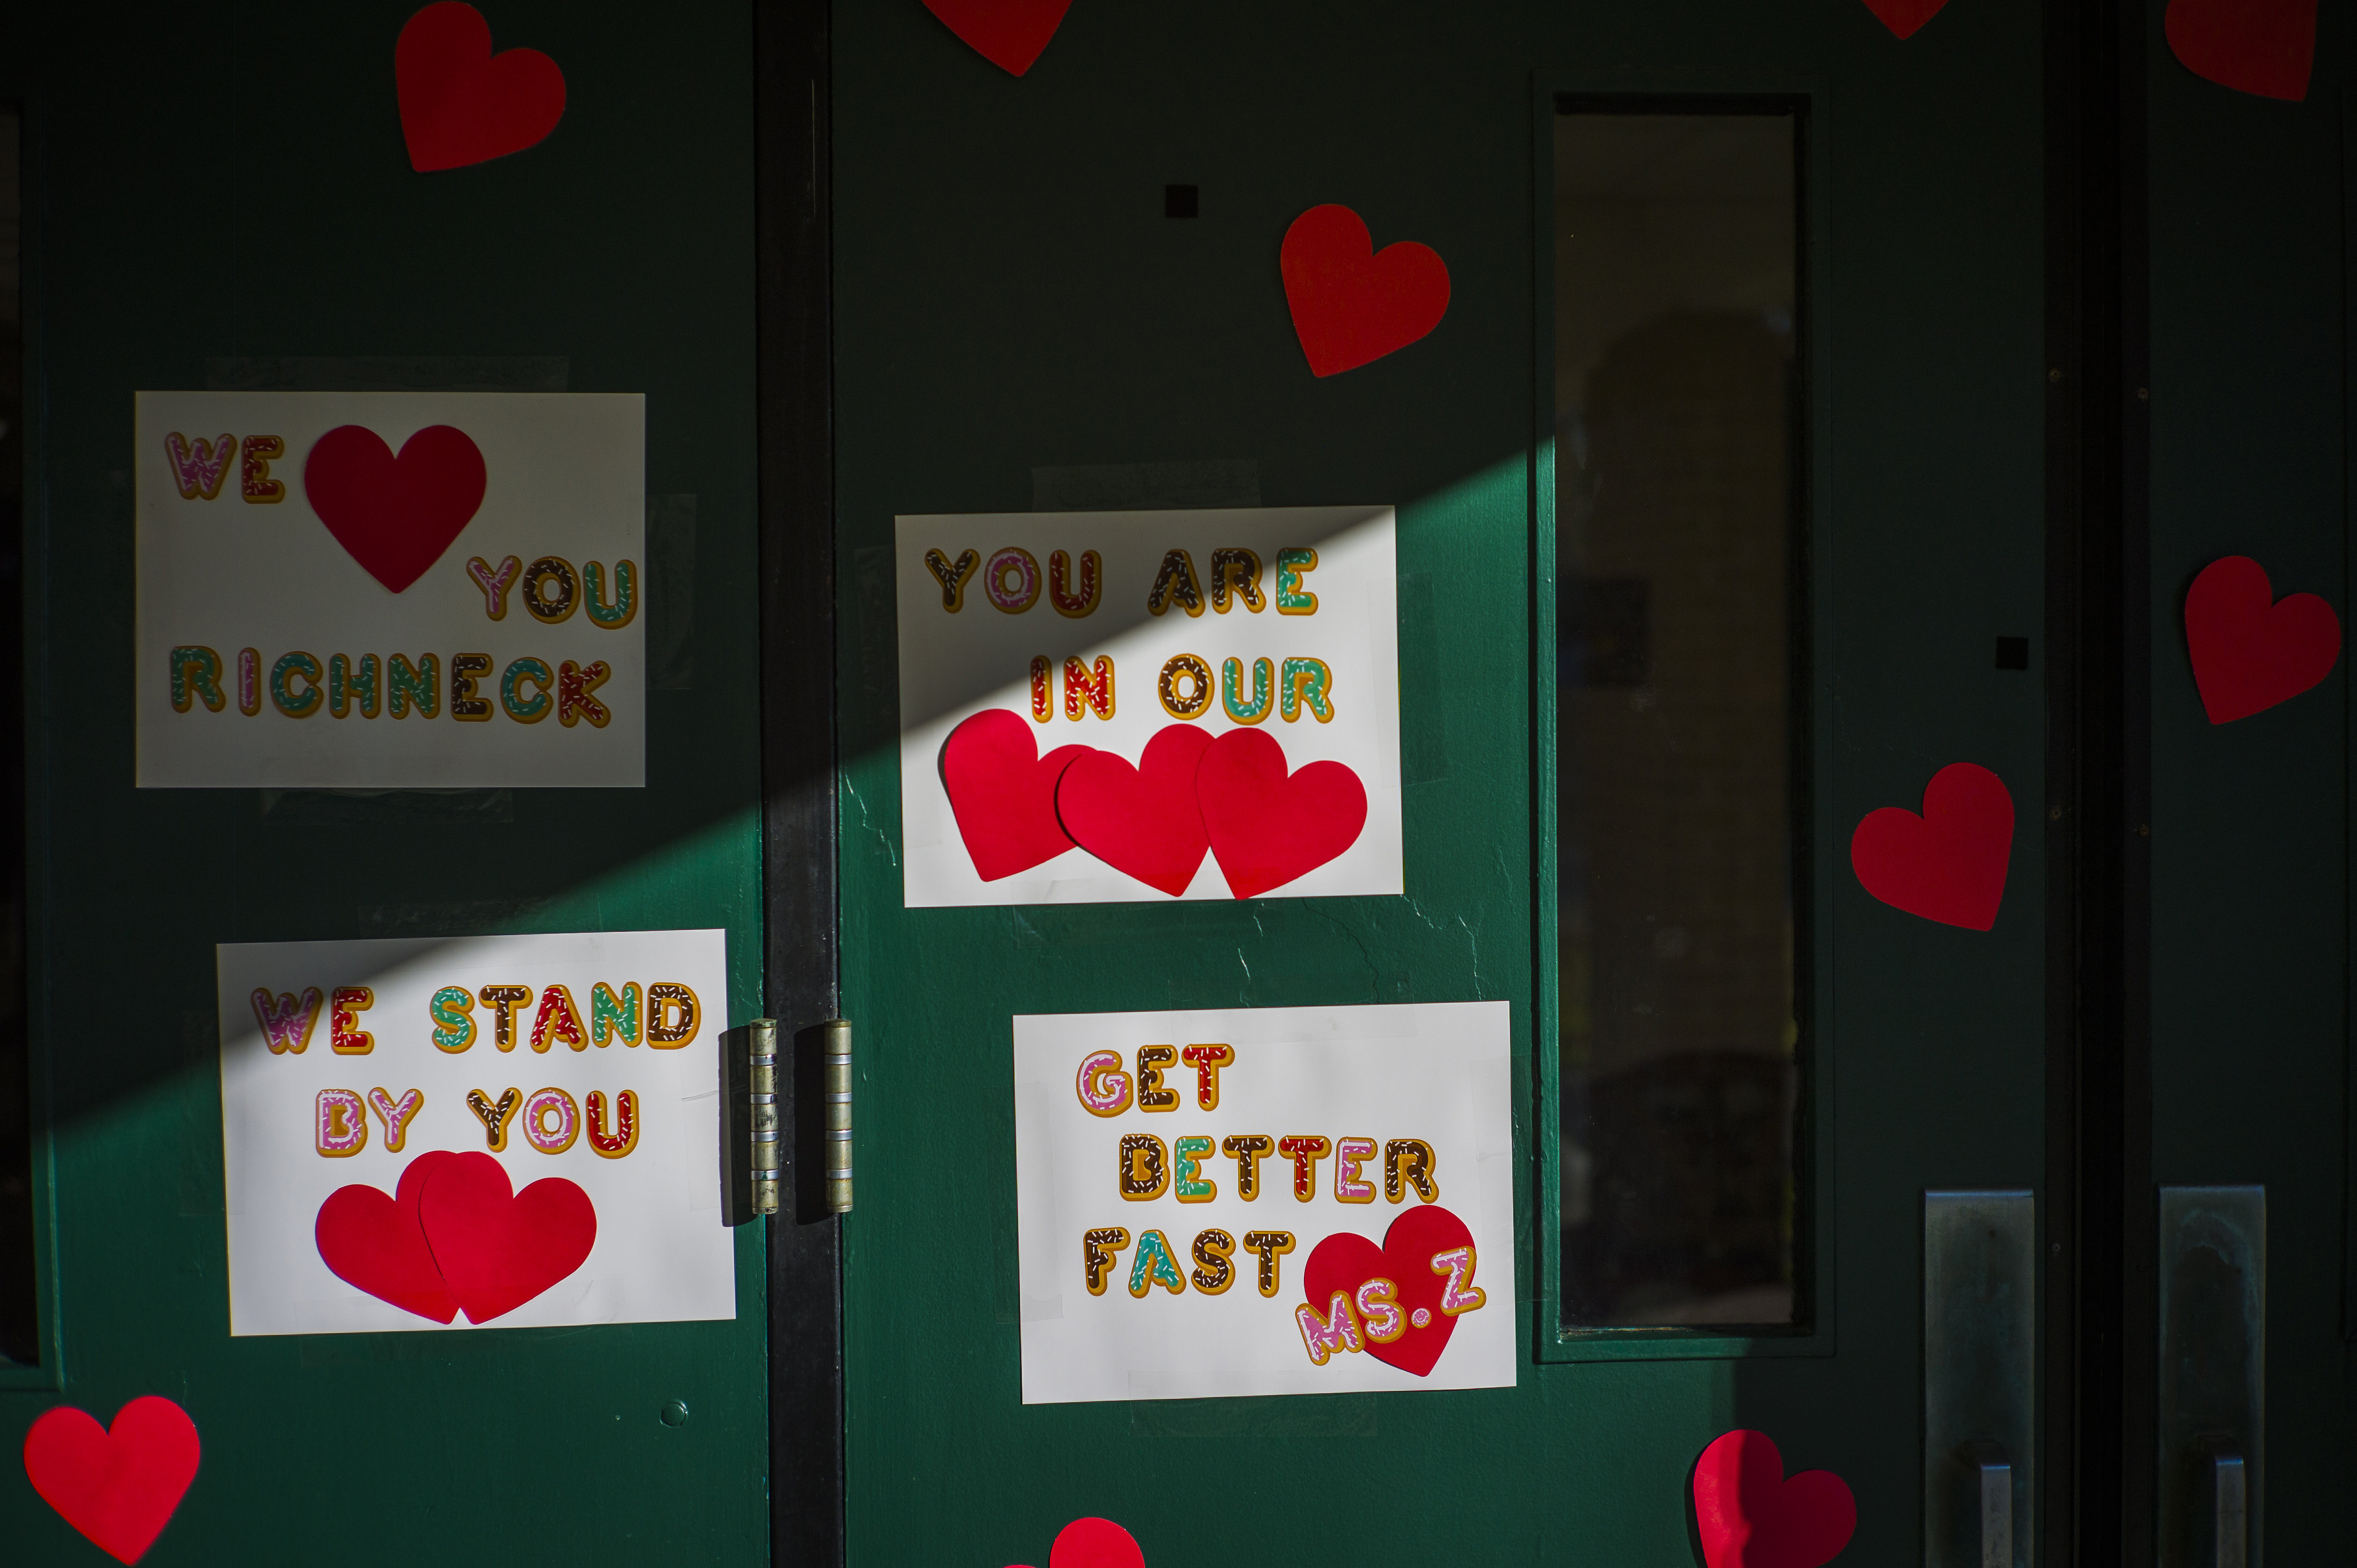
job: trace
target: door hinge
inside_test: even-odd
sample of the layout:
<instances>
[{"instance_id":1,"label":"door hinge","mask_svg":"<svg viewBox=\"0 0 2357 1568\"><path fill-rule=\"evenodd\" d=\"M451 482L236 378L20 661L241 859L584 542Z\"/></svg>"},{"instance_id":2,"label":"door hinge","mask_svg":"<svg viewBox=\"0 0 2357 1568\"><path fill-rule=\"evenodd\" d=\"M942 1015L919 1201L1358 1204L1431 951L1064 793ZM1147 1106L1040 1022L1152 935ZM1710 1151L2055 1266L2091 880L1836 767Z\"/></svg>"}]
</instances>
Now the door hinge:
<instances>
[{"instance_id":1,"label":"door hinge","mask_svg":"<svg viewBox=\"0 0 2357 1568\"><path fill-rule=\"evenodd\" d=\"M780 1061L777 1021L759 1018L721 1035L719 1101L721 1178L725 1225L735 1226L786 1208L788 1104L794 1104L795 1146L808 1152L798 1165L800 1197L793 1207L803 1219L851 1211L853 1197L853 1076L851 1024L834 1019L800 1032L791 1043L789 1061ZM786 1073L791 1073L792 1094L786 1093Z\"/></svg>"}]
</instances>

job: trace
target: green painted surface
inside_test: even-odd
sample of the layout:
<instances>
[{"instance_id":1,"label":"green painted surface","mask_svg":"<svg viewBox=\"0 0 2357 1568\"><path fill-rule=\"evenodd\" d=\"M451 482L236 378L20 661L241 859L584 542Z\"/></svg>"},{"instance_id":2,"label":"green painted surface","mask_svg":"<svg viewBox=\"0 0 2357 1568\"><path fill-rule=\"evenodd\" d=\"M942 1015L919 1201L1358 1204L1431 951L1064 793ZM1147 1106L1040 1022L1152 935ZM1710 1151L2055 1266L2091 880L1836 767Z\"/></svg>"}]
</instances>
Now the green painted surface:
<instances>
[{"instance_id":1,"label":"green painted surface","mask_svg":"<svg viewBox=\"0 0 2357 1568\"><path fill-rule=\"evenodd\" d=\"M2192 76L2168 51L2158 4L2150 7L2152 637L2153 1179L2169 1185L2264 1184L2266 1189L2266 1438L2264 1504L2267 1560L2285 1564L2345 1556L2344 1480L2357 1455L2350 1422L2357 1379L2343 1326L2348 1217L2349 842L2347 662L2309 693L2223 727L2208 724L2190 674L2180 616L2185 591L2199 570L2222 555L2250 554L2268 571L2275 594L2319 593L2351 624L2345 117L2351 74L2340 16L2326 11L2318 68L2306 102L2294 105L2233 92Z\"/></svg>"},{"instance_id":2,"label":"green painted surface","mask_svg":"<svg viewBox=\"0 0 2357 1568\"><path fill-rule=\"evenodd\" d=\"M844 6L836 27L837 389L844 670L844 1006L861 1029L861 1201L847 1227L848 1509L854 1563L1040 1563L1062 1522L1092 1512L1123 1521L1158 1563L1224 1537L1282 1558L1381 1544L1405 1562L1691 1563L1684 1479L1702 1445L1736 1423L1768 1429L1792 1466L1836 1469L1860 1499L1853 1562L1908 1562L1920 1552L1920 1194L1925 1187L2038 1186L2042 1166L2041 646L2028 676L1992 670L1993 638L2043 628L2040 14L2021 0L1954 5L1903 45L1856 4L1658 5L1147 8L1076 5L1039 63L1019 81L976 59L914 3ZM1817 1023L1820 1341L1809 1356L1544 1364L1534 1129L1552 1129L1531 1054L1555 1038L1538 966L1532 685L1537 457L1534 81L1589 89L1807 92L1820 150L1812 210L1816 441L1812 499ZM901 908L890 545L894 513L1025 510L1036 466L1250 458L1266 505L1390 501L1401 507L1407 897L955 911ZM1524 1365L1512 1391L1027 1408L1019 1404L1009 1016L1018 1012L1482 998L1514 1004ZM1275 257L1290 219L1323 200L1354 206L1377 241L1422 240L1448 261L1449 316L1427 340L1360 371L1313 381L1289 329ZM1877 805L1916 805L1932 773L1958 759L1988 765L2011 785L2020 822L2003 914L1987 936L1928 925L1872 902L1847 875L1848 831ZM1165 183L1200 185L1199 220L1162 217Z\"/></svg>"},{"instance_id":3,"label":"green painted surface","mask_svg":"<svg viewBox=\"0 0 2357 1568\"><path fill-rule=\"evenodd\" d=\"M760 1248L750 1230L738 1241L739 1314L735 1323L232 1340L228 1337L212 972L214 942L484 931L726 926L733 1019L759 1009L749 16L741 5L667 6L658 29L635 14L520 0L489 6L497 44L540 47L566 72L569 111L547 143L494 165L419 177L404 158L391 80L393 41L411 5L263 5L17 13L0 59L0 91L23 91L29 123L28 301L38 379L32 519L36 1042L55 1140L45 1183L63 1400L105 1417L136 1394L165 1393L188 1408L202 1432L204 1467L148 1563L623 1562L757 1563L766 1555L767 1440ZM135 389L203 387L210 358L275 356L565 356L572 390L647 393L649 490L698 497L693 687L651 693L647 789L515 791L502 820L452 825L333 802L296 822L248 791L135 792L131 787L132 396ZM12 1563L101 1561L32 1494L12 1457L0 1479L0 1539ZM0 1391L8 1450L58 1392ZM693 1413L677 1430L657 1415L674 1398Z\"/></svg>"}]
</instances>

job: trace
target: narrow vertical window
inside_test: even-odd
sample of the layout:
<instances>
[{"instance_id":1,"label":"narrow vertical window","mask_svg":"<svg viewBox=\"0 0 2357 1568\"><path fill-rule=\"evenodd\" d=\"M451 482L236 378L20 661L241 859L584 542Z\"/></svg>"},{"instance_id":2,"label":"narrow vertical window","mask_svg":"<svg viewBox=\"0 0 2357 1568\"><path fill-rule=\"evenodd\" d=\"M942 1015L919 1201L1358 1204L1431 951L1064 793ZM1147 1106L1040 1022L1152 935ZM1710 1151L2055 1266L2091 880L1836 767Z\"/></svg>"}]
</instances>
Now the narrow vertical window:
<instances>
[{"instance_id":1,"label":"narrow vertical window","mask_svg":"<svg viewBox=\"0 0 2357 1568\"><path fill-rule=\"evenodd\" d=\"M36 1304L29 1072L26 1000L25 748L22 580L24 435L23 316L20 297L21 116L15 108L0 108L0 1357L25 1365L39 1360Z\"/></svg>"}]
</instances>

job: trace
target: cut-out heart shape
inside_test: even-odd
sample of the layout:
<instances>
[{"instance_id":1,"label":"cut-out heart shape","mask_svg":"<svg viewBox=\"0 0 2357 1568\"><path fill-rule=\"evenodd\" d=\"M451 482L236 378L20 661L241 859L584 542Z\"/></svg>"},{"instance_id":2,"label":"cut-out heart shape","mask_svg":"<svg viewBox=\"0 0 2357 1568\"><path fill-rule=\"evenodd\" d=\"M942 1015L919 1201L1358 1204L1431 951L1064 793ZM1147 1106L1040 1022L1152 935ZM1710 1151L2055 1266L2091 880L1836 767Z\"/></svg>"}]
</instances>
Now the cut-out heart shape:
<instances>
[{"instance_id":1,"label":"cut-out heart shape","mask_svg":"<svg viewBox=\"0 0 2357 1568\"><path fill-rule=\"evenodd\" d=\"M437 561L477 513L488 486L482 453L468 435L449 425L431 425L416 431L404 443L397 458L378 434L361 425L342 425L322 435L307 456L302 477L307 500L315 513L351 557L391 592L401 594Z\"/></svg>"},{"instance_id":2,"label":"cut-out heart shape","mask_svg":"<svg viewBox=\"0 0 2357 1568\"><path fill-rule=\"evenodd\" d=\"M1899 39L1908 38L1943 9L1948 0L1864 0L1867 7Z\"/></svg>"},{"instance_id":3,"label":"cut-out heart shape","mask_svg":"<svg viewBox=\"0 0 2357 1568\"><path fill-rule=\"evenodd\" d=\"M1023 76L1042 53L1059 27L1072 0L923 0L926 6L963 41L990 61L1017 77Z\"/></svg>"},{"instance_id":4,"label":"cut-out heart shape","mask_svg":"<svg viewBox=\"0 0 2357 1568\"><path fill-rule=\"evenodd\" d=\"M1074 845L1057 816L1056 793L1063 771L1092 749L1080 745L1058 747L1040 758L1030 726L1020 715L1007 710L985 710L958 724L944 743L938 766L961 834L978 875L985 883L1016 875L1063 854Z\"/></svg>"},{"instance_id":5,"label":"cut-out heart shape","mask_svg":"<svg viewBox=\"0 0 2357 1568\"><path fill-rule=\"evenodd\" d=\"M2189 589L2183 610L2188 648L2197 686L2211 723L2221 725L2255 714L2310 689L2330 674L2337 662L2341 636L2337 616L2328 602L2311 593L2292 594L2276 603L2266 571L2252 558L2230 555L2206 566Z\"/></svg>"},{"instance_id":6,"label":"cut-out heart shape","mask_svg":"<svg viewBox=\"0 0 2357 1568\"><path fill-rule=\"evenodd\" d=\"M1879 901L1927 919L1986 932L1993 927L2004 893L2014 825L2014 810L2007 789L1995 773L1973 763L1955 763L1938 770L1925 789L1921 816L1900 807L1883 807L1868 813L1854 832L1850 854L1855 873L1864 888Z\"/></svg>"},{"instance_id":7,"label":"cut-out heart shape","mask_svg":"<svg viewBox=\"0 0 2357 1568\"><path fill-rule=\"evenodd\" d=\"M1356 842L1365 823L1368 807L1365 787L1352 769L1335 760L1312 763L1288 775L1281 744L1259 728L1237 728L1219 736L1206 751L1197 771L1197 790L1211 848L1235 898L1251 898L1290 882L1340 855Z\"/></svg>"},{"instance_id":8,"label":"cut-out heart shape","mask_svg":"<svg viewBox=\"0 0 2357 1568\"><path fill-rule=\"evenodd\" d=\"M2308 93L2314 59L2318 8L2316 0L2169 0L2163 28L2173 53L2193 74L2233 91L2290 102L2302 102Z\"/></svg>"},{"instance_id":9,"label":"cut-out heart shape","mask_svg":"<svg viewBox=\"0 0 2357 1568\"><path fill-rule=\"evenodd\" d=\"M419 1207L421 1223L451 1296L471 1323L481 1325L512 1311L569 1276L583 1264L595 1243L597 1221L590 1199L577 1185L562 1177L546 1177L512 1193L505 1168L489 1154L472 1151L439 1162L425 1179Z\"/></svg>"},{"instance_id":10,"label":"cut-out heart shape","mask_svg":"<svg viewBox=\"0 0 2357 1568\"><path fill-rule=\"evenodd\" d=\"M475 7L459 0L437 0L412 16L398 37L395 53L396 91L404 139L414 171L428 172L477 164L524 150L544 139L561 120L565 105L565 79L555 62L539 50L517 48L492 54L490 25Z\"/></svg>"},{"instance_id":11,"label":"cut-out heart shape","mask_svg":"<svg viewBox=\"0 0 2357 1568\"><path fill-rule=\"evenodd\" d=\"M1355 369L1428 336L1443 318L1450 298L1449 272L1439 255L1422 242L1396 242L1376 253L1368 227L1351 208L1327 203L1308 209L1292 221L1281 245L1280 266L1293 324L1314 376L1321 378Z\"/></svg>"},{"instance_id":12,"label":"cut-out heart shape","mask_svg":"<svg viewBox=\"0 0 2357 1568\"><path fill-rule=\"evenodd\" d=\"M1056 789L1057 814L1072 841L1109 865L1174 897L1185 894L1210 844L1197 795L1197 769L1212 739L1190 725L1171 725L1158 731L1148 742L1135 768L1115 754L1097 750L1076 759L1064 771Z\"/></svg>"},{"instance_id":13,"label":"cut-out heart shape","mask_svg":"<svg viewBox=\"0 0 2357 1568\"><path fill-rule=\"evenodd\" d=\"M194 1478L201 1460L197 1426L182 1408L167 1397L149 1395L132 1400L119 1410L111 1427L102 1427L88 1412L70 1407L51 1408L34 1422L24 1444L24 1465L33 1488L70 1524L108 1554L125 1563L135 1563L165 1528Z\"/></svg>"},{"instance_id":14,"label":"cut-out heart shape","mask_svg":"<svg viewBox=\"0 0 2357 1568\"><path fill-rule=\"evenodd\" d=\"M322 1204L315 1223L315 1240L323 1262L332 1273L359 1289L404 1310L447 1325L458 1311L437 1265L419 1217L419 1198L426 1178L438 1164L457 1156L444 1151L418 1154L403 1170L392 1197L371 1186L353 1185L336 1189Z\"/></svg>"},{"instance_id":15,"label":"cut-out heart shape","mask_svg":"<svg viewBox=\"0 0 2357 1568\"><path fill-rule=\"evenodd\" d=\"M1706 1447L1694 1471L1692 1487L1697 1530L1707 1568L1820 1568L1845 1549L1856 1528L1856 1504L1849 1487L1838 1476L1824 1470L1805 1471L1786 1478L1777 1445L1764 1433L1745 1429L1727 1432Z\"/></svg>"},{"instance_id":16,"label":"cut-out heart shape","mask_svg":"<svg viewBox=\"0 0 2357 1568\"><path fill-rule=\"evenodd\" d=\"M1308 1304L1324 1318L1337 1292L1356 1299L1359 1287L1378 1277L1393 1281L1397 1309L1406 1316L1401 1336L1386 1344L1365 1338L1364 1353L1417 1377L1428 1375L1455 1331L1458 1316L1441 1310L1450 1273L1432 1270L1435 1256L1475 1244L1472 1234L1458 1216L1437 1205L1415 1207L1400 1214L1388 1229L1382 1247L1351 1231L1329 1234L1313 1249L1303 1273Z\"/></svg>"},{"instance_id":17,"label":"cut-out heart shape","mask_svg":"<svg viewBox=\"0 0 2357 1568\"><path fill-rule=\"evenodd\" d=\"M1145 1568L1142 1550L1125 1530L1106 1519L1091 1517L1074 1520L1060 1530L1051 1547L1049 1568Z\"/></svg>"}]
</instances>

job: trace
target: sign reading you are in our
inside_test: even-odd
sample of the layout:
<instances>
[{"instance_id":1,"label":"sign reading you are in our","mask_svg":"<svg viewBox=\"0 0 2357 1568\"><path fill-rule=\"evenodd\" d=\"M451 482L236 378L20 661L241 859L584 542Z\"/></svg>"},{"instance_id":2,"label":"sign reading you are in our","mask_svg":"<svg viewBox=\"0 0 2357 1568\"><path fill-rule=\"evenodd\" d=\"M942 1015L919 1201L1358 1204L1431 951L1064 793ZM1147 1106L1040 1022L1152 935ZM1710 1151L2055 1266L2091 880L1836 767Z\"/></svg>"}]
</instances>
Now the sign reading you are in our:
<instances>
[{"instance_id":1,"label":"sign reading you are in our","mask_svg":"<svg viewBox=\"0 0 2357 1568\"><path fill-rule=\"evenodd\" d=\"M640 394L176 392L137 394L137 781L140 786L638 786L644 782L644 400Z\"/></svg>"}]
</instances>

